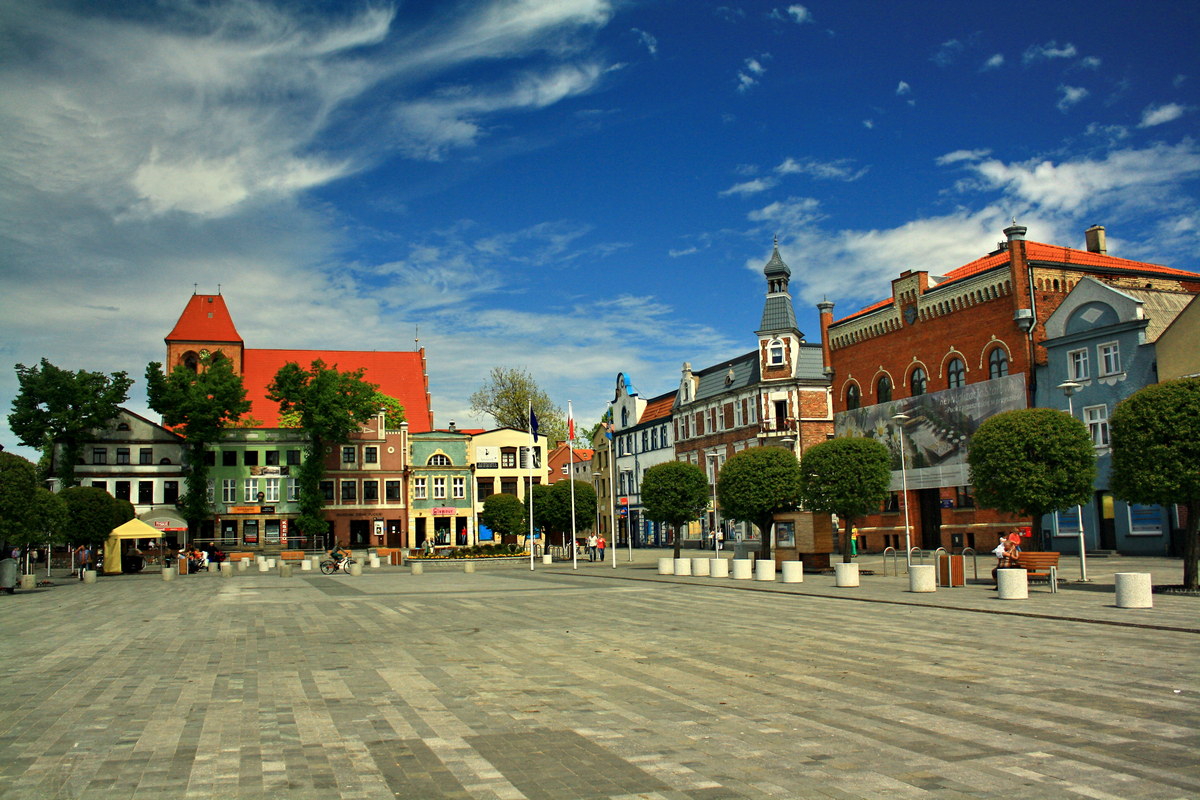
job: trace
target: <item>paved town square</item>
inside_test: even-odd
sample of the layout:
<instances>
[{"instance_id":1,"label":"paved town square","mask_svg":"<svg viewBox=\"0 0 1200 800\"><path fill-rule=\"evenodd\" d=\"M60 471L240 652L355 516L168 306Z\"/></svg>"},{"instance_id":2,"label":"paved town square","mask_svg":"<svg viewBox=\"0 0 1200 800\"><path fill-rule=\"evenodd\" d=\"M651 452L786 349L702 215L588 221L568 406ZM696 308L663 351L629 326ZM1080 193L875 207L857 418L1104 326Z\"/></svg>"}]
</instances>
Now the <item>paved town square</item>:
<instances>
[{"instance_id":1,"label":"paved town square","mask_svg":"<svg viewBox=\"0 0 1200 800\"><path fill-rule=\"evenodd\" d=\"M638 551L631 563L622 551L617 564L482 566L473 575L445 564L417 576L396 565L354 576L306 572L205 574L163 581L158 573L104 578L89 586L61 576L49 587L1 598L0 798L448 798L504 800L790 798L1192 798L1200 795L1199 625L1195 598L1155 594L1152 610L1114 607L1112 571L1152 571L1158 583L1178 582L1179 562L1159 558L1093 561L1091 585L1066 584L1056 595L1032 585L1028 600L1001 600L982 582L925 595L909 593L906 576L885 575L879 557L866 557L861 587L838 589L830 575L810 575L800 584L657 575L654 558L670 551Z\"/></svg>"}]
</instances>

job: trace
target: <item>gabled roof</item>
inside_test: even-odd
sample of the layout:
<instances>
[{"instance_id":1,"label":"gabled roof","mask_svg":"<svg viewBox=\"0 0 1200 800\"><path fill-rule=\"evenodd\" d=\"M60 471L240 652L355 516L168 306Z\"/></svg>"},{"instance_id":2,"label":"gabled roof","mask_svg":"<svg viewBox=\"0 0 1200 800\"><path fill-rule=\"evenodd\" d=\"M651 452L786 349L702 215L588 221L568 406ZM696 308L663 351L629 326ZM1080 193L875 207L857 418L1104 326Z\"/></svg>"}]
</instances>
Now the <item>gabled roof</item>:
<instances>
[{"instance_id":1,"label":"gabled roof","mask_svg":"<svg viewBox=\"0 0 1200 800\"><path fill-rule=\"evenodd\" d=\"M235 327L222 295L207 295L193 294L189 300L175 326L167 336L165 341L235 342L241 343L242 339Z\"/></svg>"},{"instance_id":2,"label":"gabled roof","mask_svg":"<svg viewBox=\"0 0 1200 800\"><path fill-rule=\"evenodd\" d=\"M672 391L648 400L638 423L639 425L652 422L657 420L670 418L677 391Z\"/></svg>"},{"instance_id":3,"label":"gabled roof","mask_svg":"<svg viewBox=\"0 0 1200 800\"><path fill-rule=\"evenodd\" d=\"M404 407L410 431L415 433L431 430L432 418L428 403L427 386L421 351L341 351L246 349L243 358L243 377L248 397L253 404L250 416L261 421L263 427L278 427L278 404L266 399L267 389L277 371L287 363L294 362L306 370L317 359L343 372L364 368L366 380L379 385L381 392L397 399Z\"/></svg>"}]
</instances>

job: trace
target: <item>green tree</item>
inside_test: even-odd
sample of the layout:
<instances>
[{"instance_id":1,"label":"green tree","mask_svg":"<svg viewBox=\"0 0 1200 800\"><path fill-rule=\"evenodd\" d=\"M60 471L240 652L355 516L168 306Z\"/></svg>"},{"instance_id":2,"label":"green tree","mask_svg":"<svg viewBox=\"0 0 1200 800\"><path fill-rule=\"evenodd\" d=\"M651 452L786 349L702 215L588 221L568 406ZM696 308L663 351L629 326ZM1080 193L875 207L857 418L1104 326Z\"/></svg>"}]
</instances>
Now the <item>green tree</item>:
<instances>
[{"instance_id":1,"label":"green tree","mask_svg":"<svg viewBox=\"0 0 1200 800\"><path fill-rule=\"evenodd\" d=\"M96 544L106 540L115 526L113 522L116 515L114 499L104 490L93 487L82 487L76 486L64 490L58 494L66 505L68 514L68 534L70 542Z\"/></svg>"},{"instance_id":2,"label":"green tree","mask_svg":"<svg viewBox=\"0 0 1200 800\"><path fill-rule=\"evenodd\" d=\"M527 532L528 528L525 505L520 499L513 495L499 493L491 495L484 500L482 511L479 518L481 523L491 529L499 536L514 536Z\"/></svg>"},{"instance_id":3,"label":"green tree","mask_svg":"<svg viewBox=\"0 0 1200 800\"><path fill-rule=\"evenodd\" d=\"M717 496L722 514L726 517L755 524L761 535L760 556L763 560L772 558L771 534L774 514L795 509L800 503L800 466L791 450L775 447L751 447L736 454L721 468L717 484Z\"/></svg>"},{"instance_id":4,"label":"green tree","mask_svg":"<svg viewBox=\"0 0 1200 800\"><path fill-rule=\"evenodd\" d=\"M276 374L268 388L267 398L278 403L281 416L298 412L300 427L309 437L309 446L299 472L298 483L300 512L296 523L305 534L314 537L324 537L329 529L322 512L323 506L320 485L325 473L325 447L343 444L378 412L380 407L376 398L379 386L365 380L363 369L341 372L335 366L327 367L322 360L315 360L307 371L294 362L285 364Z\"/></svg>"},{"instance_id":5,"label":"green tree","mask_svg":"<svg viewBox=\"0 0 1200 800\"><path fill-rule=\"evenodd\" d=\"M968 452L971 484L975 487L975 498L979 506L1034 518L1089 502L1096 473L1095 451L1086 426L1070 415L1056 409L1034 408L1004 412L987 419L971 437Z\"/></svg>"},{"instance_id":6,"label":"green tree","mask_svg":"<svg viewBox=\"0 0 1200 800\"><path fill-rule=\"evenodd\" d=\"M1112 454L1110 485L1115 496L1132 503L1167 506L1182 504L1187 508L1187 523L1184 544L1184 586L1189 592L1198 590L1198 558L1200 554L1200 407L1200 378L1187 378L1149 386L1138 391L1117 406L1110 422Z\"/></svg>"},{"instance_id":7,"label":"green tree","mask_svg":"<svg viewBox=\"0 0 1200 800\"><path fill-rule=\"evenodd\" d=\"M223 430L234 426L251 408L241 376L235 373L229 360L204 355L196 372L180 364L165 377L160 362L150 362L145 372L149 406L162 416L163 422L184 436L188 454L185 476L185 491L178 504L189 528L189 542L197 536L199 523L210 516L213 510L208 498L208 470L205 454L209 446L219 441Z\"/></svg>"},{"instance_id":8,"label":"green tree","mask_svg":"<svg viewBox=\"0 0 1200 800\"><path fill-rule=\"evenodd\" d=\"M699 466L684 462L666 462L650 466L641 477L641 499L645 516L650 520L671 525L674 530L674 556L679 559L684 527L691 521L699 518L705 513L711 496L707 476Z\"/></svg>"},{"instance_id":9,"label":"green tree","mask_svg":"<svg viewBox=\"0 0 1200 800\"><path fill-rule=\"evenodd\" d=\"M594 527L597 504L597 498L593 484L577 480L560 480L552 485L552 491L562 509L561 519L556 529L565 535L570 535L572 518L571 511L571 489L574 485L574 527L576 534Z\"/></svg>"},{"instance_id":10,"label":"green tree","mask_svg":"<svg viewBox=\"0 0 1200 800\"><path fill-rule=\"evenodd\" d=\"M117 417L120 404L125 401L132 382L123 371L107 375L101 372L69 371L59 368L42 358L39 366L32 367L16 364L16 370L20 388L12 403L12 412L8 418L10 428L24 446L42 449L44 456L52 456L54 445L62 446L62 457L58 464L57 475L63 488L76 485L75 471L85 443Z\"/></svg>"},{"instance_id":11,"label":"green tree","mask_svg":"<svg viewBox=\"0 0 1200 800\"><path fill-rule=\"evenodd\" d=\"M69 515L66 503L60 496L42 487L38 487L35 492L33 508L35 536L29 543L41 543L50 544L66 542L69 531Z\"/></svg>"},{"instance_id":12,"label":"green tree","mask_svg":"<svg viewBox=\"0 0 1200 800\"><path fill-rule=\"evenodd\" d=\"M385 428L392 428L397 426L406 419L405 407L395 398L381 392L375 391L375 400L377 408L385 412ZM279 417L279 428L302 428L300 411L297 407Z\"/></svg>"},{"instance_id":13,"label":"green tree","mask_svg":"<svg viewBox=\"0 0 1200 800\"><path fill-rule=\"evenodd\" d=\"M539 424L539 435L544 435L549 442L566 441L567 426L563 412L538 385L526 370L511 368L493 367L486 381L469 397L472 413L490 416L498 427L506 427L528 431L530 403Z\"/></svg>"},{"instance_id":14,"label":"green tree","mask_svg":"<svg viewBox=\"0 0 1200 800\"><path fill-rule=\"evenodd\" d=\"M872 439L847 437L833 439L810 447L803 455L800 466L800 487L804 507L813 512L837 514L843 526L842 539L843 561L849 563L851 559L850 539L853 520L879 508L887 495L891 477L889 452L886 446Z\"/></svg>"},{"instance_id":15,"label":"green tree","mask_svg":"<svg viewBox=\"0 0 1200 800\"><path fill-rule=\"evenodd\" d=\"M13 544L22 544L27 541L35 515L34 501L38 487L37 470L33 463L13 453L0 452L0 540L3 544L3 552L7 552Z\"/></svg>"}]
</instances>

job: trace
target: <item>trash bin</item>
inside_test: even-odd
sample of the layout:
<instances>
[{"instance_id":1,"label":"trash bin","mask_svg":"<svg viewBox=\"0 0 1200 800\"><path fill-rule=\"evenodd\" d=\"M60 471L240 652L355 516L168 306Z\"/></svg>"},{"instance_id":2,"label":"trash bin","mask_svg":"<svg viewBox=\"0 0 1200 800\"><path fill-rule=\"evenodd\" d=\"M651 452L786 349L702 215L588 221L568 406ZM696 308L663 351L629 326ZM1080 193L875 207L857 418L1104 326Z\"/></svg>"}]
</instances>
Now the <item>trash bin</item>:
<instances>
[{"instance_id":1,"label":"trash bin","mask_svg":"<svg viewBox=\"0 0 1200 800\"><path fill-rule=\"evenodd\" d=\"M15 594L16 587L18 582L18 565L16 560L11 558L0 560L0 590L5 591L10 594Z\"/></svg>"}]
</instances>

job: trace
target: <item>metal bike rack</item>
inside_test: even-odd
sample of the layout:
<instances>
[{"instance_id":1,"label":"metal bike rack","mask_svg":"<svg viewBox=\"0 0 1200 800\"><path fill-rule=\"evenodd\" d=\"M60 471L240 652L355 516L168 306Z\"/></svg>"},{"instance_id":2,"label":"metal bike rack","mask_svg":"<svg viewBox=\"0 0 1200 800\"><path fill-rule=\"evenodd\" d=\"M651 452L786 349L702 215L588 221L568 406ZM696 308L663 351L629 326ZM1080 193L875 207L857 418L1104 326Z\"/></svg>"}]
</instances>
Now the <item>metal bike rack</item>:
<instances>
[{"instance_id":1,"label":"metal bike rack","mask_svg":"<svg viewBox=\"0 0 1200 800\"><path fill-rule=\"evenodd\" d=\"M894 575L898 576L898 552L896 548L888 545L883 552L884 568L884 575L888 574L887 569L889 554L892 559L892 563L894 571Z\"/></svg>"},{"instance_id":2,"label":"metal bike rack","mask_svg":"<svg viewBox=\"0 0 1200 800\"><path fill-rule=\"evenodd\" d=\"M952 567L949 561L949 552L943 547L937 547L931 554L935 568L939 566L939 553L945 554L948 560L947 573L947 582L946 587L953 588L953 582ZM937 584L939 587L943 586L940 580L940 574L938 577Z\"/></svg>"},{"instance_id":3,"label":"metal bike rack","mask_svg":"<svg viewBox=\"0 0 1200 800\"><path fill-rule=\"evenodd\" d=\"M912 554L915 552L919 556L921 565L924 565L925 561L924 561L926 554L921 548L914 546L908 550L908 562L912 563Z\"/></svg>"},{"instance_id":4,"label":"metal bike rack","mask_svg":"<svg viewBox=\"0 0 1200 800\"><path fill-rule=\"evenodd\" d=\"M978 580L978 564L977 559L978 555L974 548L967 547L962 550L960 554L965 557L969 553L971 554L973 562L974 580Z\"/></svg>"}]
</instances>

